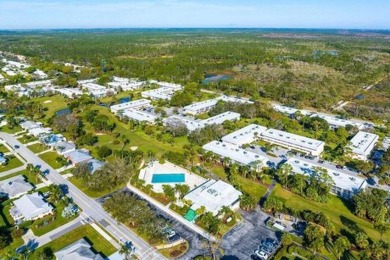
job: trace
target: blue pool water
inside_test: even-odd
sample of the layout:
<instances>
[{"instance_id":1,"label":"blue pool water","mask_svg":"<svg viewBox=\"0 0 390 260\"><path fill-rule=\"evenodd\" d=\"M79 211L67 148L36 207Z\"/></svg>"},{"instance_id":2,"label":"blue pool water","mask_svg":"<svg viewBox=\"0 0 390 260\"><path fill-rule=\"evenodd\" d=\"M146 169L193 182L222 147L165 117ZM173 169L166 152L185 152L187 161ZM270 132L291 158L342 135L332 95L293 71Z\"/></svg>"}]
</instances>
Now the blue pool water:
<instances>
[{"instance_id":1,"label":"blue pool water","mask_svg":"<svg viewBox=\"0 0 390 260\"><path fill-rule=\"evenodd\" d=\"M185 182L185 174L183 173L179 173L159 174L155 173L157 174L153 174L151 183L181 183Z\"/></svg>"}]
</instances>

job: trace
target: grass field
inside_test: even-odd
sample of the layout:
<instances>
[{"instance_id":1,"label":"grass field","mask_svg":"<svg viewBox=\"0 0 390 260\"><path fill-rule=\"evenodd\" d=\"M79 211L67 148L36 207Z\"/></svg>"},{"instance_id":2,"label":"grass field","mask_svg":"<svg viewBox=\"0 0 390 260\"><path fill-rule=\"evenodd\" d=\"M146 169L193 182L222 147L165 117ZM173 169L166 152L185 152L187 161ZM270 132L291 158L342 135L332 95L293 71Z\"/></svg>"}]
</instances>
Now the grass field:
<instances>
[{"instance_id":1,"label":"grass field","mask_svg":"<svg viewBox=\"0 0 390 260\"><path fill-rule=\"evenodd\" d=\"M63 109L67 107L66 98L62 96L58 95L54 95L56 96L46 97L42 97L34 99L35 100L39 102L43 107L48 109L44 112L45 117L41 121L47 124L47 120L52 116L59 110Z\"/></svg>"},{"instance_id":2,"label":"grass field","mask_svg":"<svg viewBox=\"0 0 390 260\"><path fill-rule=\"evenodd\" d=\"M326 203L321 203L306 199L298 195L284 189L278 184L273 191L271 196L278 198L282 200L286 206L299 210L309 209L315 212L323 212L331 221L335 227L337 233L344 229L349 232L356 231L356 225L364 231L371 238L376 241L380 240L380 236L379 232L374 229L373 224L352 214L350 210L349 202L344 201L337 197L333 195L330 196L330 200ZM383 240L390 241L390 230L383 235Z\"/></svg>"},{"instance_id":3,"label":"grass field","mask_svg":"<svg viewBox=\"0 0 390 260\"><path fill-rule=\"evenodd\" d=\"M2 127L1 126L0 131L8 133L13 133L11 134L19 132L23 130L20 126L15 126L15 127L11 129L8 125L6 125Z\"/></svg>"},{"instance_id":4,"label":"grass field","mask_svg":"<svg viewBox=\"0 0 390 260\"><path fill-rule=\"evenodd\" d=\"M37 143L29 146L28 147L31 151L35 153L39 153L49 149L50 148L45 145L41 143Z\"/></svg>"},{"instance_id":5,"label":"grass field","mask_svg":"<svg viewBox=\"0 0 390 260\"><path fill-rule=\"evenodd\" d=\"M115 246L113 246L106 240L94 229L89 225L84 225L77 228L54 240L44 246L39 248L33 253L29 259L38 259L38 255L40 251L42 251L44 247L49 247L55 252L69 245L82 238L86 239L90 243L94 250L101 254L103 257L107 257L116 252Z\"/></svg>"},{"instance_id":6,"label":"grass field","mask_svg":"<svg viewBox=\"0 0 390 260\"><path fill-rule=\"evenodd\" d=\"M22 137L18 138L18 142L19 141L24 144L30 143L31 142L36 141L39 139L33 136L27 135L23 135Z\"/></svg>"},{"instance_id":7,"label":"grass field","mask_svg":"<svg viewBox=\"0 0 390 260\"><path fill-rule=\"evenodd\" d=\"M2 145L0 145L0 152L5 153L9 152L9 150L6 146Z\"/></svg>"},{"instance_id":8,"label":"grass field","mask_svg":"<svg viewBox=\"0 0 390 260\"><path fill-rule=\"evenodd\" d=\"M3 177L0 177L0 181L8 179L12 177L14 177L20 175L24 175L28 182L29 182L35 185L40 183L42 182L40 178L31 173L31 172L27 170L23 170Z\"/></svg>"},{"instance_id":9,"label":"grass field","mask_svg":"<svg viewBox=\"0 0 390 260\"><path fill-rule=\"evenodd\" d=\"M56 160L60 155L53 151L49 151L49 152L44 153L38 156L52 167L55 169L61 168L63 165Z\"/></svg>"},{"instance_id":10,"label":"grass field","mask_svg":"<svg viewBox=\"0 0 390 260\"><path fill-rule=\"evenodd\" d=\"M24 164L17 158L15 157L10 159L9 159L6 165L0 165L0 172L4 172L21 166Z\"/></svg>"},{"instance_id":11,"label":"grass field","mask_svg":"<svg viewBox=\"0 0 390 260\"><path fill-rule=\"evenodd\" d=\"M78 188L88 196L92 198L98 198L103 197L103 196L113 192L121 189L124 185L116 187L115 188L111 190L97 191L92 191L90 190L84 185L82 180L74 177L69 178L69 180Z\"/></svg>"},{"instance_id":12,"label":"grass field","mask_svg":"<svg viewBox=\"0 0 390 260\"><path fill-rule=\"evenodd\" d=\"M126 148L127 149L134 146L138 147L140 150L145 152L150 151L154 152L157 156L161 155L169 151L176 152L184 152L183 146L188 143L187 137L174 138L174 144L172 145L166 142L157 141L153 134L149 136L140 129L136 130L132 130L129 124L126 124L117 119L107 108L95 105L90 108L99 111L99 113L108 116L112 122L114 122L116 125L114 132L119 133L126 136L130 141ZM99 135L99 139L98 146L106 145L107 146L114 150L119 148L120 150L121 144L114 144L115 139L112 134L108 133L108 134ZM96 156L96 146L87 146L86 148L92 151L92 155ZM94 133L95 131L88 125L86 125L86 131Z\"/></svg>"},{"instance_id":13,"label":"grass field","mask_svg":"<svg viewBox=\"0 0 390 260\"><path fill-rule=\"evenodd\" d=\"M245 178L241 176L237 176L237 183L241 186L242 190L251 195L254 199L259 199L264 195L268 188L267 182L269 182L269 179L266 180L264 184L261 183L257 181ZM223 180L227 181L226 177L226 173L224 171L223 167L218 165L215 165L209 169L209 170Z\"/></svg>"}]
</instances>

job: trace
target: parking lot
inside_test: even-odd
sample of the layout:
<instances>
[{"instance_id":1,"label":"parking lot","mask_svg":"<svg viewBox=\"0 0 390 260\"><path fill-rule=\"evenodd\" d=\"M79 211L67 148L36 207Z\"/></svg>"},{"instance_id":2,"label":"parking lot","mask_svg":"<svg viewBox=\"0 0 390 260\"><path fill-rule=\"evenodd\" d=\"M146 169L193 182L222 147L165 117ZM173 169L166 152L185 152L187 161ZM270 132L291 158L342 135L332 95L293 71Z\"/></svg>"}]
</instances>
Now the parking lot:
<instances>
[{"instance_id":1,"label":"parking lot","mask_svg":"<svg viewBox=\"0 0 390 260\"><path fill-rule=\"evenodd\" d=\"M222 259L250 259L254 252L259 246L262 240L268 238L277 239L275 232L274 232L265 226L265 221L269 216L262 212L257 208L256 211L251 212L239 211L243 217L243 221L235 227L228 233L223 237L222 242L222 246L225 251L225 257Z\"/></svg>"}]
</instances>

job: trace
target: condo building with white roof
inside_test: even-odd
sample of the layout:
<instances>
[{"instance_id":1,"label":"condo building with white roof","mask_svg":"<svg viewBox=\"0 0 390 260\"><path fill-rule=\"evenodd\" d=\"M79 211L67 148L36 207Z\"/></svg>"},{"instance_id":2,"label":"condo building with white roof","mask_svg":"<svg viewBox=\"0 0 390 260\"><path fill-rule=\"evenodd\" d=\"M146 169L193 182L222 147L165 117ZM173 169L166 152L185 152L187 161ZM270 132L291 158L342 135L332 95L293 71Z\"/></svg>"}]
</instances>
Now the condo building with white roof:
<instances>
[{"instance_id":1,"label":"condo building with white roof","mask_svg":"<svg viewBox=\"0 0 390 260\"><path fill-rule=\"evenodd\" d=\"M270 143L276 144L289 149L294 149L306 153L316 156L319 156L323 152L325 143L322 141L317 140L290 133L283 131L275 129L269 129L261 133L261 139Z\"/></svg>"},{"instance_id":2,"label":"condo building with white roof","mask_svg":"<svg viewBox=\"0 0 390 260\"><path fill-rule=\"evenodd\" d=\"M126 91L139 89L140 88L144 85L145 82L134 80L136 79L131 79L118 77L114 76L113 79L113 81L108 83L107 85L112 88L118 90Z\"/></svg>"},{"instance_id":3,"label":"condo building with white roof","mask_svg":"<svg viewBox=\"0 0 390 260\"><path fill-rule=\"evenodd\" d=\"M170 100L176 91L180 90L183 88L181 86L177 87L177 85L172 86L174 87L169 86L165 86L155 89L145 91L141 92L141 96L144 98L149 98L153 100Z\"/></svg>"},{"instance_id":4,"label":"condo building with white roof","mask_svg":"<svg viewBox=\"0 0 390 260\"><path fill-rule=\"evenodd\" d=\"M204 125L208 125L217 124L217 125L222 124L226 121L233 121L240 120L240 114L235 112L228 111L206 119L202 121L201 121Z\"/></svg>"},{"instance_id":5,"label":"condo building with white roof","mask_svg":"<svg viewBox=\"0 0 390 260\"><path fill-rule=\"evenodd\" d=\"M207 112L216 106L217 102L221 100L226 102L245 103L251 104L255 103L246 99L245 99L233 97L223 95L217 98L198 102L192 104L184 107L184 112L185 114L196 115L201 114Z\"/></svg>"},{"instance_id":6,"label":"condo building with white roof","mask_svg":"<svg viewBox=\"0 0 390 260\"><path fill-rule=\"evenodd\" d=\"M142 122L146 122L152 124L154 124L159 117L157 115L153 114L143 111L135 109L128 109L123 111L122 116L134 120Z\"/></svg>"},{"instance_id":7,"label":"condo building with white roof","mask_svg":"<svg viewBox=\"0 0 390 260\"><path fill-rule=\"evenodd\" d=\"M320 167L325 169L327 173L332 179L334 183L332 187L330 192L336 195L346 199L350 199L351 197L362 189L365 189L368 185L365 179L360 177L351 175L344 172L340 170L335 170L325 167ZM294 174L298 174L309 175L309 176L315 172L313 168L318 166L306 161L301 160L296 158L290 158L286 163L292 166L292 170Z\"/></svg>"},{"instance_id":8,"label":"condo building with white roof","mask_svg":"<svg viewBox=\"0 0 390 260\"><path fill-rule=\"evenodd\" d=\"M311 117L318 117L325 120L329 125L331 129L336 129L340 127L345 127L348 125L350 125L358 128L359 130L364 129L364 123L350 120L346 119L339 118L336 116L324 114L316 114L318 113L311 115Z\"/></svg>"},{"instance_id":9,"label":"condo building with white roof","mask_svg":"<svg viewBox=\"0 0 390 260\"><path fill-rule=\"evenodd\" d=\"M54 89L54 91L63 95L69 98L73 99L78 97L82 95L84 93L78 88L56 88L58 89Z\"/></svg>"},{"instance_id":10,"label":"condo building with white roof","mask_svg":"<svg viewBox=\"0 0 390 260\"><path fill-rule=\"evenodd\" d=\"M105 97L109 91L112 91L114 93L116 92L101 85L95 83L89 82L87 83L83 83L81 84L83 89L87 90L89 94L91 94L94 98L98 98Z\"/></svg>"},{"instance_id":11,"label":"condo building with white roof","mask_svg":"<svg viewBox=\"0 0 390 260\"><path fill-rule=\"evenodd\" d=\"M260 138L261 133L262 133L267 130L267 128L259 125L253 124L251 124L247 126L231 133L223 137L222 136L222 141L230 143L239 146L241 146L245 144L249 144L255 141Z\"/></svg>"},{"instance_id":12,"label":"condo building with white roof","mask_svg":"<svg viewBox=\"0 0 390 260\"><path fill-rule=\"evenodd\" d=\"M379 136L378 135L362 131L359 131L350 141L351 144L350 147L352 150L352 157L361 160L367 160L379 138Z\"/></svg>"},{"instance_id":13,"label":"condo building with white roof","mask_svg":"<svg viewBox=\"0 0 390 260\"><path fill-rule=\"evenodd\" d=\"M180 122L185 125L189 132L190 131L191 132L204 127L205 126L202 122L201 120L195 120L194 118L190 117L185 117L178 115L173 115L163 120L164 124L167 125L172 125L179 124L176 122Z\"/></svg>"},{"instance_id":14,"label":"condo building with white roof","mask_svg":"<svg viewBox=\"0 0 390 260\"><path fill-rule=\"evenodd\" d=\"M239 199L242 193L229 184L220 180L209 180L196 188L183 197L184 199L192 202L191 209L195 211L203 206L206 210L216 216L224 206L228 207L233 210L239 209Z\"/></svg>"},{"instance_id":15,"label":"condo building with white roof","mask_svg":"<svg viewBox=\"0 0 390 260\"><path fill-rule=\"evenodd\" d=\"M267 158L263 156L241 148L236 145L226 142L212 141L212 142L205 144L202 148L207 151L213 152L213 153L217 154L223 158L229 158L233 161L239 164L244 165L250 166L253 170L260 171L262 167L266 167L268 160Z\"/></svg>"},{"instance_id":16,"label":"condo building with white roof","mask_svg":"<svg viewBox=\"0 0 390 260\"><path fill-rule=\"evenodd\" d=\"M111 112L117 115L119 111L121 111L129 109L142 108L146 107L151 106L151 101L146 99L138 99L140 100L136 100L128 102L115 105L111 106L110 107Z\"/></svg>"}]
</instances>

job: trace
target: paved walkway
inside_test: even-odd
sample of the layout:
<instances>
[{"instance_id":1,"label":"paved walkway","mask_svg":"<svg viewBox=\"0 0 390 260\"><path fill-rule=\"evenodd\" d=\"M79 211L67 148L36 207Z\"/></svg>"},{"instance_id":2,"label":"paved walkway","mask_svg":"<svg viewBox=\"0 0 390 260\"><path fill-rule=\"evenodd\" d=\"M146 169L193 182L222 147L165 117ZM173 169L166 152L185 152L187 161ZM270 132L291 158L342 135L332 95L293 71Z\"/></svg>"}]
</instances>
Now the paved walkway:
<instances>
[{"instance_id":1,"label":"paved walkway","mask_svg":"<svg viewBox=\"0 0 390 260\"><path fill-rule=\"evenodd\" d=\"M116 249L120 249L122 247L110 236L101 228L95 223L92 223L91 226L102 236L113 245Z\"/></svg>"},{"instance_id":2,"label":"paved walkway","mask_svg":"<svg viewBox=\"0 0 390 260\"><path fill-rule=\"evenodd\" d=\"M217 239L213 236L204 230L193 223L190 222L185 219L180 215L166 207L162 204L153 198L152 198L143 192L128 183L127 188L134 193L146 200L150 203L152 204L160 210L164 212L184 225L208 240L217 241Z\"/></svg>"},{"instance_id":3,"label":"paved walkway","mask_svg":"<svg viewBox=\"0 0 390 260\"><path fill-rule=\"evenodd\" d=\"M19 167L6 171L0 173L0 178L10 175L14 173L19 172L27 168L26 167L25 165Z\"/></svg>"},{"instance_id":4,"label":"paved walkway","mask_svg":"<svg viewBox=\"0 0 390 260\"><path fill-rule=\"evenodd\" d=\"M80 216L73 220L39 237L32 234L31 235L32 231L27 233L23 238L26 244L29 240L32 240L39 244L36 246L40 247L65 234L78 227L82 225L81 219L82 220L83 219L81 215Z\"/></svg>"}]
</instances>

